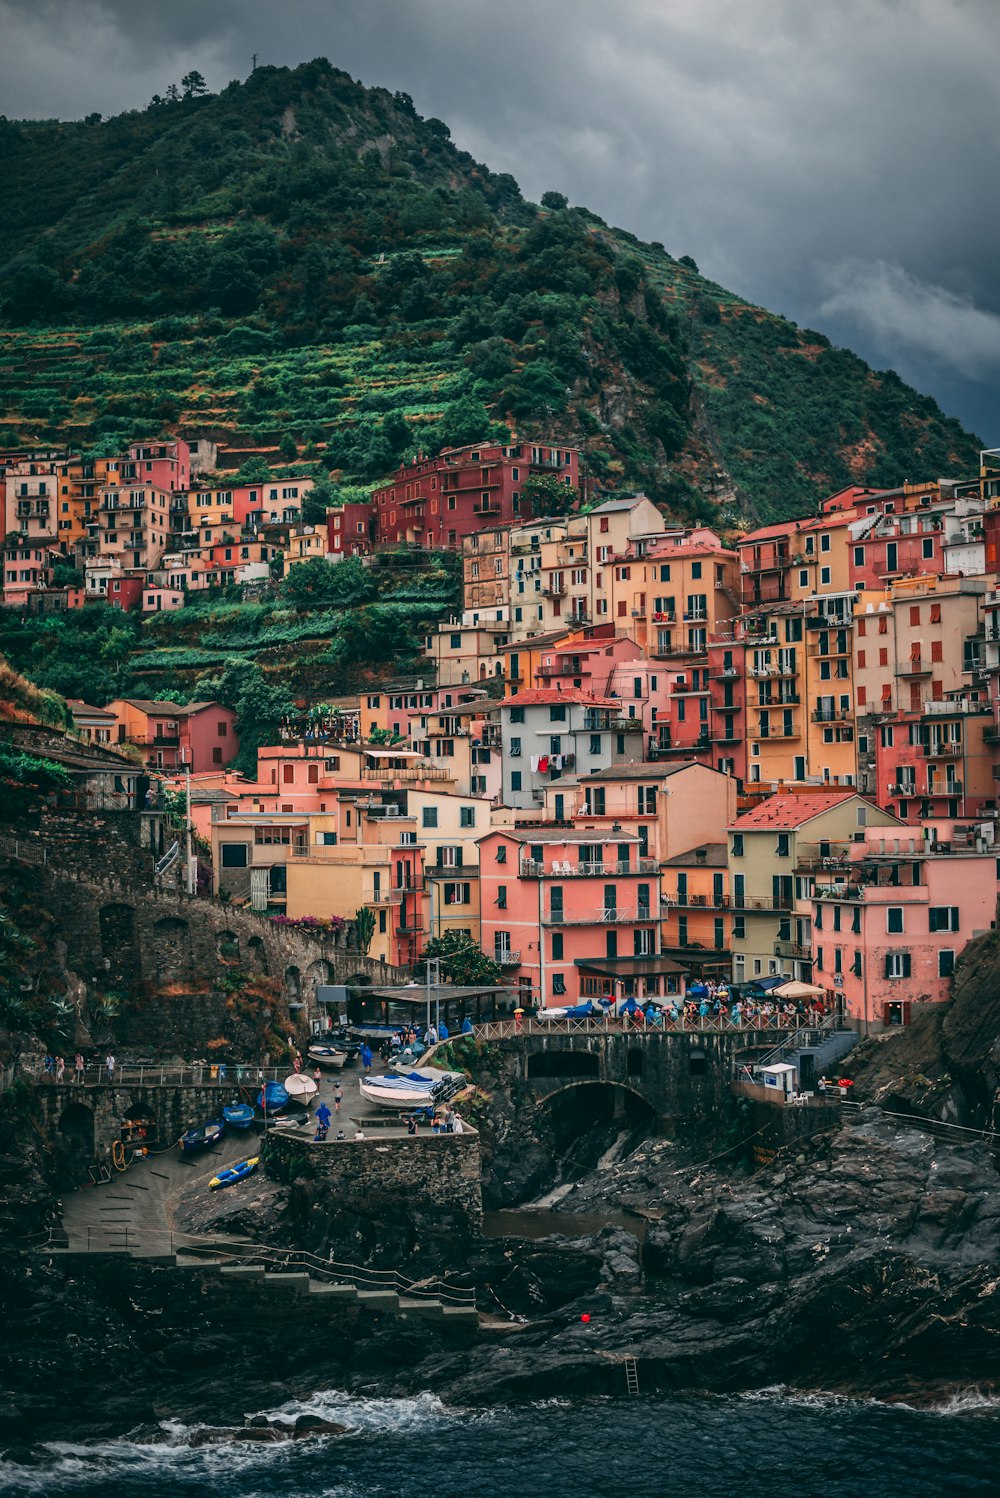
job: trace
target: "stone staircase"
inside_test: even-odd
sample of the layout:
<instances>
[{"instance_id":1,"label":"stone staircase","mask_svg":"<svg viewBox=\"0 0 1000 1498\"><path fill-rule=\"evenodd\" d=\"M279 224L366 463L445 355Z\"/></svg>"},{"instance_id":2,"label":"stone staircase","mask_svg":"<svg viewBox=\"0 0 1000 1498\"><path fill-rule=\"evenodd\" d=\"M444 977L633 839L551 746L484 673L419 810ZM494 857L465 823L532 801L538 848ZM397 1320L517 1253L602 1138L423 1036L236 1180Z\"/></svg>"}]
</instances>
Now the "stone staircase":
<instances>
[{"instance_id":1,"label":"stone staircase","mask_svg":"<svg viewBox=\"0 0 1000 1498\"><path fill-rule=\"evenodd\" d=\"M479 1316L473 1292L431 1281L426 1285L406 1279L394 1271L380 1271L330 1263L306 1252L287 1252L251 1247L215 1252L210 1244L195 1249L179 1247L171 1258L176 1268L190 1272L209 1272L226 1281L244 1284L280 1295L322 1297L331 1304L342 1303L391 1314L414 1316L444 1324L478 1326Z\"/></svg>"}]
</instances>

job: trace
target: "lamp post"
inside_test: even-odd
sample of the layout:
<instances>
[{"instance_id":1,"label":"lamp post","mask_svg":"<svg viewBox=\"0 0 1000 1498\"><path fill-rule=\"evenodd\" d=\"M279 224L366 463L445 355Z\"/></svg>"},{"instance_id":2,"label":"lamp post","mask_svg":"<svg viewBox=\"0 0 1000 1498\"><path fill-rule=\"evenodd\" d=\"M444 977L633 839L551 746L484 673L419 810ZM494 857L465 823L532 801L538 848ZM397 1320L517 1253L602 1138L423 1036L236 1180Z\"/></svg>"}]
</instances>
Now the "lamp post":
<instances>
[{"instance_id":1,"label":"lamp post","mask_svg":"<svg viewBox=\"0 0 1000 1498\"><path fill-rule=\"evenodd\" d=\"M440 958L427 958L425 962L426 994L426 1030L431 1029L431 970L434 969L434 979L436 987L440 985ZM438 1013L440 1003L438 997Z\"/></svg>"}]
</instances>

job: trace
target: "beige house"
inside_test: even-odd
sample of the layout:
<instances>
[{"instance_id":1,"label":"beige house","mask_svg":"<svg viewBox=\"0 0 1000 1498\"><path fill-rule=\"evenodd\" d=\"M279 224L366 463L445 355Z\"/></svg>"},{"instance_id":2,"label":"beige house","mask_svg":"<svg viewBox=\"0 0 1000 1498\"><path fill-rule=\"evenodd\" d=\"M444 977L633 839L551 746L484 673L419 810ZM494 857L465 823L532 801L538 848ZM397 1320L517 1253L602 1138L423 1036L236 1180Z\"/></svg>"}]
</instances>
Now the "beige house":
<instances>
[{"instance_id":1,"label":"beige house","mask_svg":"<svg viewBox=\"0 0 1000 1498\"><path fill-rule=\"evenodd\" d=\"M812 901L815 878L833 860L844 858L854 838L864 839L866 827L899 826L899 820L847 788L774 794L729 823L727 830L729 882L733 919L733 979L737 984L777 974L810 982L812 974Z\"/></svg>"}]
</instances>

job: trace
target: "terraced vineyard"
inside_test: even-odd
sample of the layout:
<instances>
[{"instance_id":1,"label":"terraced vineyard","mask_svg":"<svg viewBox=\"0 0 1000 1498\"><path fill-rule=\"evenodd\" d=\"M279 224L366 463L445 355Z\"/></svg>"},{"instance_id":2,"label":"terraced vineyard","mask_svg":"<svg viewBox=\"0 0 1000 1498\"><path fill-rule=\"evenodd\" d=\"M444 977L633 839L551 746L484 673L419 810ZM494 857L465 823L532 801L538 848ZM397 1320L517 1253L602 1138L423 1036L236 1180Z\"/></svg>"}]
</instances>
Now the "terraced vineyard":
<instances>
[{"instance_id":1,"label":"terraced vineyard","mask_svg":"<svg viewBox=\"0 0 1000 1498\"><path fill-rule=\"evenodd\" d=\"M852 355L704 280L694 266L546 193L540 206L525 202L512 178L493 173L453 146L443 122L419 117L406 95L366 88L319 59L294 70L265 68L216 96L186 99L96 123L0 122L0 178L6 211L0 368L0 443L59 442L93 447L171 432L214 438L239 449L271 449L293 437L303 461L320 463L338 479L376 481L409 452L477 439L506 424L585 449L585 470L606 488L641 485L670 512L727 523L799 513L842 484L966 472L977 462L978 441L890 373L875 374Z\"/></svg>"}]
</instances>

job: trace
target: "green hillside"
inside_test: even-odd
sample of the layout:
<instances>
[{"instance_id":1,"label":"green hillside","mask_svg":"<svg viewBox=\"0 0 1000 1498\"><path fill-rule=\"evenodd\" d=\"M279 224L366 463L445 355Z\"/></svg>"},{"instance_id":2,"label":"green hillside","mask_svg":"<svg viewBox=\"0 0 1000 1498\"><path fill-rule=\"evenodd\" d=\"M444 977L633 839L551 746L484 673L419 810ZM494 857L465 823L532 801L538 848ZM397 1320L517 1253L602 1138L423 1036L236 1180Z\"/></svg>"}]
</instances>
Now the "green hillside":
<instances>
[{"instance_id":1,"label":"green hillside","mask_svg":"<svg viewBox=\"0 0 1000 1498\"><path fill-rule=\"evenodd\" d=\"M409 451L480 438L492 420L584 447L588 472L607 486L640 486L681 515L734 519L802 514L824 494L854 480L884 485L975 468L979 442L893 374L875 374L854 355L734 297L679 260L549 193L540 207L525 201L512 177L494 174L454 147L442 121L418 117L407 95L369 90L320 59L293 70L264 68L218 95L170 100L102 122L0 122L0 177L6 210L0 339L0 443L58 440L87 445L172 433L207 435L238 446L272 446L291 433L305 458L348 480L376 480Z\"/></svg>"}]
</instances>

